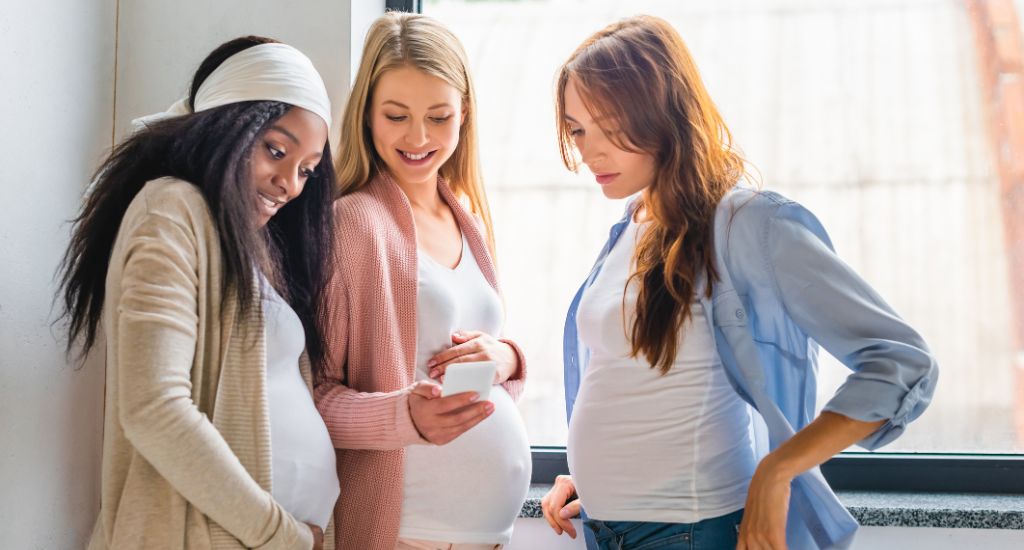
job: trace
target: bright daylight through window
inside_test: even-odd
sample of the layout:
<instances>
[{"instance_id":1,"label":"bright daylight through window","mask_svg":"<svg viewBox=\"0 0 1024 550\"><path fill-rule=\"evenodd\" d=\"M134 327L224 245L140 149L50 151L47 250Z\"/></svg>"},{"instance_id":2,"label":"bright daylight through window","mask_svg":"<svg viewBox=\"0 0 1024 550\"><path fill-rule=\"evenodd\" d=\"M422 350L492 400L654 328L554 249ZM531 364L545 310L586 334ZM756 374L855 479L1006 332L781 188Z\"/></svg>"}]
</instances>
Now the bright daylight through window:
<instances>
[{"instance_id":1,"label":"bright daylight through window","mask_svg":"<svg viewBox=\"0 0 1024 550\"><path fill-rule=\"evenodd\" d=\"M496 224L500 267L508 306L507 334L521 343L531 361L530 382L521 406L533 446L566 444L561 362L562 328L566 308L625 203L605 200L585 168L577 176L565 170L559 159L554 126L553 89L556 68L586 36L615 20L641 11L670 20L688 43L737 143L764 186L807 205L825 224L841 257L862 274L927 340L943 369L932 408L886 451L972 453L1023 453L1024 443L1024 212L1015 212L1012 197L1024 197L1024 78L1000 45L1007 34L1020 40L1023 0L980 3L961 0L728 0L719 2L668 0L639 3L623 0L427 0L422 10L454 30L468 50L478 95L483 169ZM849 371L823 353L818 402L823 404ZM1017 29L995 34L992 17L1003 17L1016 11ZM1016 78L1006 78L1006 67L1015 67Z\"/></svg>"}]
</instances>

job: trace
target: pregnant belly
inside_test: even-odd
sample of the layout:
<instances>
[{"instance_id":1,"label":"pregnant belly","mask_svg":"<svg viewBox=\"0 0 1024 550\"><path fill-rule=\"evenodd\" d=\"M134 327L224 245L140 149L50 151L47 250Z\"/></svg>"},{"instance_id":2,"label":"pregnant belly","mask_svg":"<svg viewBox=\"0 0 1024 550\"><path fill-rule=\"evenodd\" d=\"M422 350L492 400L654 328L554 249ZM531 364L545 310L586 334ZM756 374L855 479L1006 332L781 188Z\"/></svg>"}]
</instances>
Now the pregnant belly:
<instances>
[{"instance_id":1,"label":"pregnant belly","mask_svg":"<svg viewBox=\"0 0 1024 550\"><path fill-rule=\"evenodd\" d=\"M503 387L494 386L489 399L495 404L495 411L486 419L445 446L415 445L406 448L405 487L402 520L402 533L430 531L440 533L503 533L510 529L525 499L531 475L531 455L526 432L517 408Z\"/></svg>"}]
</instances>

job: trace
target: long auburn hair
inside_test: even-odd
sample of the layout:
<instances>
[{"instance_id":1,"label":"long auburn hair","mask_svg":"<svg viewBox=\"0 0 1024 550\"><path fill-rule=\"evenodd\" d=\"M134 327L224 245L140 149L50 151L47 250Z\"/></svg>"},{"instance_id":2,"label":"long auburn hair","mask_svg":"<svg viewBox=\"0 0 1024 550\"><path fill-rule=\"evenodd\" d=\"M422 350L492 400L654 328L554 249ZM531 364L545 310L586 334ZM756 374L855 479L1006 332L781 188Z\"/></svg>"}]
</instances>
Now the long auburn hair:
<instances>
[{"instance_id":1,"label":"long auburn hair","mask_svg":"<svg viewBox=\"0 0 1024 550\"><path fill-rule=\"evenodd\" d=\"M702 274L705 278L704 292L710 297L717 275L713 261L713 219L716 207L728 190L744 175L744 160L732 146L730 133L704 86L695 62L678 32L665 20L650 16L639 16L615 22L585 40L562 66L557 79L556 121L561 155L566 166L575 172L581 163L565 115L565 88L572 79L589 113L605 116L622 134L601 126L613 143L621 149L649 154L655 159L655 178L638 200L652 221L638 241L635 254L636 270L626 282L640 281L635 316L631 332L632 357L643 355L652 366L666 374L675 360L681 327L691 316L691 307Z\"/></svg>"},{"instance_id":2,"label":"long auburn hair","mask_svg":"<svg viewBox=\"0 0 1024 550\"><path fill-rule=\"evenodd\" d=\"M61 316L67 323L69 352L80 339L83 357L95 344L105 296L105 283L114 244L126 209L147 182L168 175L194 184L203 195L216 225L224 267L223 297L237 296L240 316L256 306L256 292L263 293L255 283L254 265L261 269L299 316L306 334L306 346L315 371L324 355L325 330L320 319L335 230L330 204L335 184L329 143L325 144L322 160L298 197L284 206L259 230L255 200L244 200L254 195L249 169L253 149L263 133L291 107L285 103L270 101L250 101L236 103L151 123L115 147L93 176L94 182L78 215L73 220L72 237L59 268ZM202 82L229 57L248 48L276 40L249 35L226 42L209 54L195 73L190 90L190 107Z\"/></svg>"},{"instance_id":3,"label":"long auburn hair","mask_svg":"<svg viewBox=\"0 0 1024 550\"><path fill-rule=\"evenodd\" d=\"M492 220L480 168L476 122L476 99L466 54L458 38L449 30L432 18L422 15L391 11L378 18L368 31L358 72L345 108L342 127L342 136L335 163L340 196L359 190L387 168L374 147L368 121L369 110L374 88L380 77L388 71L404 67L411 67L443 80L459 92L465 112L457 146L451 157L441 166L439 173L458 198L467 200L471 211L480 217L484 224L492 257L495 252Z\"/></svg>"}]
</instances>

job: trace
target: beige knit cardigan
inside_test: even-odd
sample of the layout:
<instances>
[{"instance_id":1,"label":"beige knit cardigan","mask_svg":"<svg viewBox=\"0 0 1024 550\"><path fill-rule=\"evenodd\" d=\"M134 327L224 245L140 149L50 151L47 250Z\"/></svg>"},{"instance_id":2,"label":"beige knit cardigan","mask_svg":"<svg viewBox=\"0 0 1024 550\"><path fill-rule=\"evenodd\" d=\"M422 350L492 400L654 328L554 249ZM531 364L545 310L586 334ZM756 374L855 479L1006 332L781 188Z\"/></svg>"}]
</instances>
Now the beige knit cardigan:
<instances>
[{"instance_id":1,"label":"beige knit cardigan","mask_svg":"<svg viewBox=\"0 0 1024 550\"><path fill-rule=\"evenodd\" d=\"M166 178L148 182L131 203L121 224L108 268L102 325L106 336L106 394L100 512L88 548L204 549L211 548L311 549L312 539L309 529L286 512L271 496L271 455L262 310L256 301L244 318L237 319L238 303L232 298L222 302L223 267L217 230L201 191L187 182ZM310 368L303 354L302 371L308 382Z\"/></svg>"},{"instance_id":2,"label":"beige knit cardigan","mask_svg":"<svg viewBox=\"0 0 1024 550\"><path fill-rule=\"evenodd\" d=\"M338 550L393 550L398 536L403 495L404 446L425 442L416 431L408 410L408 389L414 380L417 333L417 255L415 227L410 204L405 194L389 177L381 175L361 189L336 200L335 211L339 236L336 243L334 278L328 292L327 308L330 326L327 342L331 359L325 370L325 379L316 385L316 402L337 450L337 463L341 493L334 513ZM477 219L465 210L442 179L437 188L453 213L486 280L497 290L495 269ZM503 385L515 400L521 395L526 374L526 362L519 347L507 340L503 340L514 347L521 368Z\"/></svg>"}]
</instances>

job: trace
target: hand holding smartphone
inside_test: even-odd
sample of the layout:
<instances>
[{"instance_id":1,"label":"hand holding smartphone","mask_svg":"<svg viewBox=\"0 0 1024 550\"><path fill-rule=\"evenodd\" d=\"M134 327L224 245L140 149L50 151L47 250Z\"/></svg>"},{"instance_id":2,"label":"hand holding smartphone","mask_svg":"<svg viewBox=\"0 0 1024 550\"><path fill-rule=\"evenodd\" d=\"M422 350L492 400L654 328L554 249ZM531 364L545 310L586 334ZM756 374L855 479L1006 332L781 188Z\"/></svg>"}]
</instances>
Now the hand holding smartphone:
<instances>
[{"instance_id":1,"label":"hand holding smartphone","mask_svg":"<svg viewBox=\"0 0 1024 550\"><path fill-rule=\"evenodd\" d=\"M442 397L469 391L477 392L481 401L487 400L496 375L496 363L492 361L457 363L451 364L445 369L442 391Z\"/></svg>"}]
</instances>

